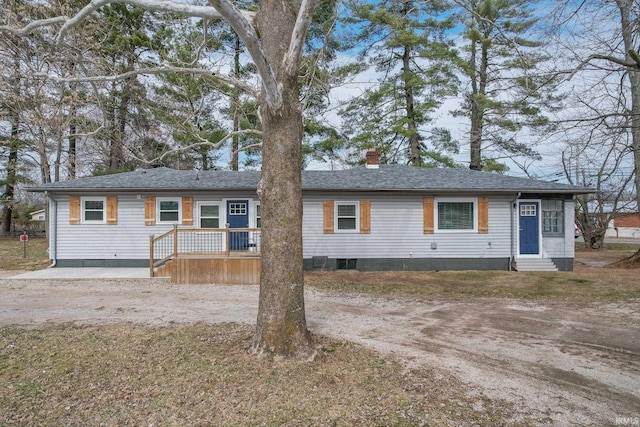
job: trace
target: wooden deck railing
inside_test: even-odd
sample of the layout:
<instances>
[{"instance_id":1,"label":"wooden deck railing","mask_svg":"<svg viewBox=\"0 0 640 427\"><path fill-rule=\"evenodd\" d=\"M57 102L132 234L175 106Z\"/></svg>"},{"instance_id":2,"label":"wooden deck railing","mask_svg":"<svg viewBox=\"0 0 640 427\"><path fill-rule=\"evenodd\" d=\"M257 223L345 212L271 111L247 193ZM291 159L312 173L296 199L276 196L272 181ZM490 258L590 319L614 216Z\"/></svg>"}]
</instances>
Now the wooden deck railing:
<instances>
[{"instance_id":1,"label":"wooden deck railing","mask_svg":"<svg viewBox=\"0 0 640 427\"><path fill-rule=\"evenodd\" d=\"M219 257L241 256L254 257L260 257L261 239L261 230L257 228L223 228L219 229L205 228L197 228L181 229L174 225L173 229L159 236L150 236L149 259L150 276L153 277L156 269L171 260L182 256Z\"/></svg>"}]
</instances>

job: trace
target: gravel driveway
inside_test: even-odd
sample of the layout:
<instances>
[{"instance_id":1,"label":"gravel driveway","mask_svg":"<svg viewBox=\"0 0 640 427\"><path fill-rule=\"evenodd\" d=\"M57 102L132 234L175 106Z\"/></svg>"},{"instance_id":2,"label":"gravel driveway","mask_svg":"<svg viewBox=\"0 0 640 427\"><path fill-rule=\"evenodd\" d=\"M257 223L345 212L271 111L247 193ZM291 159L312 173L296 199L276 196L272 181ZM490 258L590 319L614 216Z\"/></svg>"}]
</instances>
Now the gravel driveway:
<instances>
[{"instance_id":1,"label":"gravel driveway","mask_svg":"<svg viewBox=\"0 0 640 427\"><path fill-rule=\"evenodd\" d=\"M427 302L404 299L373 298L360 296L328 294L307 289L306 305L309 328L314 332L357 342L403 360L409 366L438 367L454 374L470 387L471 392L514 403L523 417L531 417L541 425L640 425L640 301L576 305L557 302L531 303L506 299L434 299ZM254 323L257 313L258 288L254 286L172 285L163 280L30 280L0 279L0 326L16 325L35 327L50 322L73 322L91 325L118 322L157 324L211 322Z\"/></svg>"}]
</instances>

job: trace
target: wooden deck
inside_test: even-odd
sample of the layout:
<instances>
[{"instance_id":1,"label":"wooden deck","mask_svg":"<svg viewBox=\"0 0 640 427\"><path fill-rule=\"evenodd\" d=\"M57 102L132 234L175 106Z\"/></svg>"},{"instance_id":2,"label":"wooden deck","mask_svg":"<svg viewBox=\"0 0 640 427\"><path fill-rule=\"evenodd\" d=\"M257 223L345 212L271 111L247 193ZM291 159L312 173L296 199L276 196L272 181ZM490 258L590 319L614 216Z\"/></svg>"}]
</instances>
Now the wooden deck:
<instances>
[{"instance_id":1,"label":"wooden deck","mask_svg":"<svg viewBox=\"0 0 640 427\"><path fill-rule=\"evenodd\" d=\"M203 257L182 257L174 259L169 263L168 272L172 283L179 284L259 284L260 278L261 259L256 257L247 257L243 256L233 257L224 257L211 258Z\"/></svg>"},{"instance_id":2,"label":"wooden deck","mask_svg":"<svg viewBox=\"0 0 640 427\"><path fill-rule=\"evenodd\" d=\"M150 239L150 277L170 277L172 283L179 284L259 284L261 267L260 246L260 229L179 229L175 227L172 231ZM239 243L233 240L237 236L243 237L244 241Z\"/></svg>"}]
</instances>

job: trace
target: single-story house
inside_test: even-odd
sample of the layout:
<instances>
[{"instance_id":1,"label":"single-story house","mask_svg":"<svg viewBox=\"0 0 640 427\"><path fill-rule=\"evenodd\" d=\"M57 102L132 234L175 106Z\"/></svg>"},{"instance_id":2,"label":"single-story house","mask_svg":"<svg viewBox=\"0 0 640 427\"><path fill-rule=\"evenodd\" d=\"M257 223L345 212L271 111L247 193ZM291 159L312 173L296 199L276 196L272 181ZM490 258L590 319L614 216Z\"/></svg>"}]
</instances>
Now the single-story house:
<instances>
[{"instance_id":1,"label":"single-story house","mask_svg":"<svg viewBox=\"0 0 640 427\"><path fill-rule=\"evenodd\" d=\"M44 209L40 209L30 213L30 221L45 221L46 219L46 214Z\"/></svg>"},{"instance_id":2,"label":"single-story house","mask_svg":"<svg viewBox=\"0 0 640 427\"><path fill-rule=\"evenodd\" d=\"M612 236L624 238L640 238L640 213L636 212L622 212L615 214L613 222L613 232ZM610 235L608 230L606 235Z\"/></svg>"},{"instance_id":3,"label":"single-story house","mask_svg":"<svg viewBox=\"0 0 640 427\"><path fill-rule=\"evenodd\" d=\"M26 225L26 230L28 233L35 234L46 233L46 213L45 209L40 209L29 213L30 219Z\"/></svg>"},{"instance_id":4,"label":"single-story house","mask_svg":"<svg viewBox=\"0 0 640 427\"><path fill-rule=\"evenodd\" d=\"M379 165L373 155L366 165L347 170L302 172L303 202L303 253L305 269L407 270L520 270L529 269L572 270L574 255L574 195L593 191L588 188L464 169L435 168L429 169L400 165ZM32 186L29 191L44 192L49 200L49 253L56 266L148 266L159 271L163 262L196 254L203 259L207 253L218 256L249 255L260 257L261 203L255 191L261 174L257 171L208 171L176 170L162 167Z\"/></svg>"},{"instance_id":5,"label":"single-story house","mask_svg":"<svg viewBox=\"0 0 640 427\"><path fill-rule=\"evenodd\" d=\"M608 223L608 225L605 236L615 238L636 238L640 237L640 212L639 214L636 200L625 200L619 201L615 204L610 202L604 202L601 207L597 200L590 200L587 205L592 221L597 222L599 217L599 212L602 211L604 218L612 218Z\"/></svg>"}]
</instances>

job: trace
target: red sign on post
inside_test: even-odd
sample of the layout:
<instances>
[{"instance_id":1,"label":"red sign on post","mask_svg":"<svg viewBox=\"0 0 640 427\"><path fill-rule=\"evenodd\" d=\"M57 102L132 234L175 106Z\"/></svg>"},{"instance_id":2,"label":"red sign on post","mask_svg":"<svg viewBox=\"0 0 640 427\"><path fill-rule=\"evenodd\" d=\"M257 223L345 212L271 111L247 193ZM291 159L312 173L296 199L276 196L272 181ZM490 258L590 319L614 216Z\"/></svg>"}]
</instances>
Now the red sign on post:
<instances>
[{"instance_id":1,"label":"red sign on post","mask_svg":"<svg viewBox=\"0 0 640 427\"><path fill-rule=\"evenodd\" d=\"M24 235L20 235L20 241L24 242L28 241L28 235L26 234L22 234Z\"/></svg>"}]
</instances>

